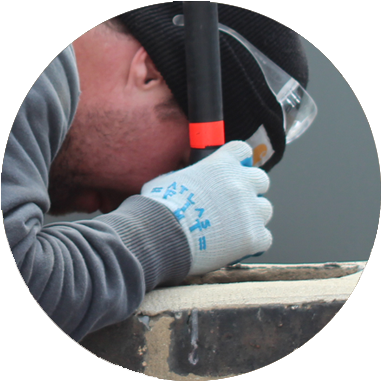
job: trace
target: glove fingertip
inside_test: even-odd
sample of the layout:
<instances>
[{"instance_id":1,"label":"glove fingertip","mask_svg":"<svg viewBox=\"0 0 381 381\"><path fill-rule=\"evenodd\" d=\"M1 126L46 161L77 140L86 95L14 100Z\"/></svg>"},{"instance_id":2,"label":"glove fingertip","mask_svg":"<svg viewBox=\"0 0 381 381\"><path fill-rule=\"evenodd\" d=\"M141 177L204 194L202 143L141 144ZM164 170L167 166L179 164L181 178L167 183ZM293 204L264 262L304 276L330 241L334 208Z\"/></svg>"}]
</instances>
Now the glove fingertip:
<instances>
[{"instance_id":1,"label":"glove fingertip","mask_svg":"<svg viewBox=\"0 0 381 381\"><path fill-rule=\"evenodd\" d=\"M217 152L220 152L220 154L228 154L232 157L233 157L239 162L245 161L245 160L253 156L252 148L246 142L240 141L230 141L220 148Z\"/></svg>"},{"instance_id":2,"label":"glove fingertip","mask_svg":"<svg viewBox=\"0 0 381 381\"><path fill-rule=\"evenodd\" d=\"M263 196L268 190L270 186L270 179L268 175L261 169L259 168L253 167L252 176L253 180L254 178L257 194Z\"/></svg>"},{"instance_id":3,"label":"glove fingertip","mask_svg":"<svg viewBox=\"0 0 381 381\"><path fill-rule=\"evenodd\" d=\"M253 165L253 156L251 156L245 159L240 162L242 166L248 167L252 167Z\"/></svg>"}]
</instances>

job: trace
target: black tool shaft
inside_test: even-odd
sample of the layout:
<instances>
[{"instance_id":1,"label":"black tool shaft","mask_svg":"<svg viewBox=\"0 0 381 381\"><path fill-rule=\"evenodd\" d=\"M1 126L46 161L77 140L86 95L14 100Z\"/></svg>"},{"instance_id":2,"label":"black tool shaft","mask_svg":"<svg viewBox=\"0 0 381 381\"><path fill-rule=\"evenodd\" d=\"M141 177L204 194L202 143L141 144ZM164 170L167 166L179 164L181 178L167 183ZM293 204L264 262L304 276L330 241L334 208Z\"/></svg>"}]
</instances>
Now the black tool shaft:
<instances>
[{"instance_id":1,"label":"black tool shaft","mask_svg":"<svg viewBox=\"0 0 381 381\"><path fill-rule=\"evenodd\" d=\"M204 1L189 1L183 3L185 28L185 38L188 92L188 104L189 118L191 123L218 121L223 119L221 74L219 40L217 4Z\"/></svg>"},{"instance_id":2,"label":"black tool shaft","mask_svg":"<svg viewBox=\"0 0 381 381\"><path fill-rule=\"evenodd\" d=\"M217 4L206 1L185 1L183 5L185 29L185 42L187 73L188 101L188 115L190 123L202 123L222 121L223 116L222 88L218 22L218 13ZM191 161L193 163L213 152L213 147L218 148L213 145L208 145L207 150L192 148Z\"/></svg>"}]
</instances>

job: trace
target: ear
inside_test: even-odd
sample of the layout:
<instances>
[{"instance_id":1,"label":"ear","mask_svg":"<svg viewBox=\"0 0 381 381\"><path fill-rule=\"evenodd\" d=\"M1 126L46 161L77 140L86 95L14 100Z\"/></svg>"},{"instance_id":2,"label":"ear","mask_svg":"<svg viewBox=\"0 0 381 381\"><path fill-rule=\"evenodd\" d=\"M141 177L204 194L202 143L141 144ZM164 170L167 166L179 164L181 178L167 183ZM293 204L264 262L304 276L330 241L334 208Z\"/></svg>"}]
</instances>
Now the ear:
<instances>
[{"instance_id":1,"label":"ear","mask_svg":"<svg viewBox=\"0 0 381 381\"><path fill-rule=\"evenodd\" d=\"M132 60L130 70L130 77L133 82L135 86L142 90L150 90L164 83L164 79L149 56L144 47L140 47L137 51L135 55Z\"/></svg>"}]
</instances>

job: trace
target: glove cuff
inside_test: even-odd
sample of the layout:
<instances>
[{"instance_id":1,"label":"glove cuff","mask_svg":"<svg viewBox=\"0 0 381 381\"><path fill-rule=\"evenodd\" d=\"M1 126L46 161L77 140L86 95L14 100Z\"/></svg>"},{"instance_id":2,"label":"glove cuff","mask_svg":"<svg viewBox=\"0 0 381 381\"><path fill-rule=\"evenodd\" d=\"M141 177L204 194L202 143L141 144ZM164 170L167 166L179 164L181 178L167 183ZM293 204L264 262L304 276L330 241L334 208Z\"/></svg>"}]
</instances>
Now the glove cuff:
<instances>
[{"instance_id":1,"label":"glove cuff","mask_svg":"<svg viewBox=\"0 0 381 381\"><path fill-rule=\"evenodd\" d=\"M181 282L189 272L191 264L191 254L187 239L179 223L170 210L165 206L153 200L143 196L138 195L127 198L116 211L96 218L111 226L117 233L127 248L140 262L144 272L146 287L146 292L151 290L160 284L177 284Z\"/></svg>"}]
</instances>

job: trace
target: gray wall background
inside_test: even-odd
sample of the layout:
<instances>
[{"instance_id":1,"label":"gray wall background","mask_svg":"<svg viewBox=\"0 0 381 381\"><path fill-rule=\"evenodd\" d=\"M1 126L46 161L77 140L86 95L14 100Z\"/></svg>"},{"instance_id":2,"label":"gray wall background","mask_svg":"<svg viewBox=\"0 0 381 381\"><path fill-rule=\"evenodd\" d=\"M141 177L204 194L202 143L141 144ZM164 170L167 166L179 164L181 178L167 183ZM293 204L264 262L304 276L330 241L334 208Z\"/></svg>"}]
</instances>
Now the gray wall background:
<instances>
[{"instance_id":1,"label":"gray wall background","mask_svg":"<svg viewBox=\"0 0 381 381\"><path fill-rule=\"evenodd\" d=\"M323 54L308 42L304 41L310 65L310 79L308 90L318 105L319 111L317 118L308 131L300 139L288 145L284 158L270 173L271 187L267 196L274 206L274 215L268 227L273 232L274 242L269 251L262 256L249 261L260 263L294 263L367 260L372 249L377 230L380 208L380 179L379 164L375 145L369 125L359 102L348 84L338 71ZM95 215L75 214L58 218L46 217L46 223L58 221L90 218Z\"/></svg>"}]
</instances>

